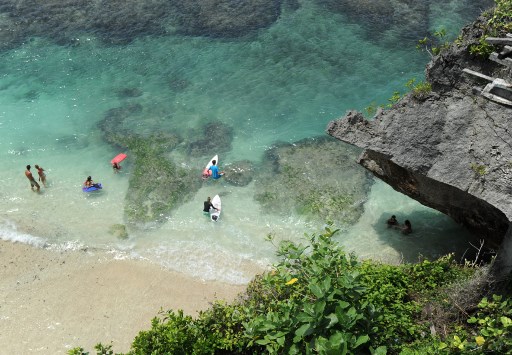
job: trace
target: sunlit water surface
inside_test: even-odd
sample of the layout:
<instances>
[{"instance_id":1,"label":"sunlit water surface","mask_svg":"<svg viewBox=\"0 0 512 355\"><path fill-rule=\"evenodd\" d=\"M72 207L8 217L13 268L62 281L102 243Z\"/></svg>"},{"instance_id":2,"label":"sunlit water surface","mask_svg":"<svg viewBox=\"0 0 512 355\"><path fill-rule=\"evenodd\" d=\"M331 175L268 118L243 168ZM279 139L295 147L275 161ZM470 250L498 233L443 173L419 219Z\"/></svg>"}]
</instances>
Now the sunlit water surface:
<instances>
[{"instance_id":1,"label":"sunlit water surface","mask_svg":"<svg viewBox=\"0 0 512 355\"><path fill-rule=\"evenodd\" d=\"M122 106L131 100L144 106L144 126L131 121L132 129L147 132L165 130L183 133L207 120L217 119L233 127L235 132L231 151L221 157L221 164L243 159L259 162L268 148L278 141L295 142L303 138L323 135L327 123L342 116L349 109L361 110L373 103L384 104L395 90L404 91L404 83L414 77L422 80L424 67L429 58L411 45L384 46L363 36L361 28L339 16L308 5L292 13L286 14L274 25L246 38L229 40L172 35L158 38L147 37L126 45L104 46L93 37L81 36L79 46L63 48L38 37L0 55L0 167L0 235L5 239L58 249L110 249L118 257L142 257L167 267L207 280L245 283L259 270L274 261L274 246L263 239L270 233L278 240L285 238L301 241L306 233L320 233L325 225L307 221L291 212L285 217L268 214L254 199L254 182L244 187L234 187L221 182L204 184L194 197L172 213L163 225L145 229L129 229L129 239L121 240L108 233L112 224L125 224L123 209L132 163L128 157L120 174L113 174L108 161L119 152L104 141L97 125L109 109ZM433 258L455 250L461 255L468 247L468 234L447 217L396 192L380 181L375 181L364 204L364 213L358 222L340 231L336 237L345 248L363 257L393 262L417 260L419 254ZM471 18L461 10L461 2L449 2L430 11L432 30L444 26L453 36ZM38 195L30 190L24 171L27 164L38 164L47 170L48 184ZM223 209L220 221L214 224L200 212L204 198L218 193L222 195ZM392 214L412 221L414 234L406 236L385 227L385 220ZM88 174L106 187L98 194L84 194L80 185ZM200 171L206 162L176 155L177 163ZM118 90L134 87L142 90L142 97L121 98ZM187 83L183 88L176 89L176 83Z\"/></svg>"}]
</instances>

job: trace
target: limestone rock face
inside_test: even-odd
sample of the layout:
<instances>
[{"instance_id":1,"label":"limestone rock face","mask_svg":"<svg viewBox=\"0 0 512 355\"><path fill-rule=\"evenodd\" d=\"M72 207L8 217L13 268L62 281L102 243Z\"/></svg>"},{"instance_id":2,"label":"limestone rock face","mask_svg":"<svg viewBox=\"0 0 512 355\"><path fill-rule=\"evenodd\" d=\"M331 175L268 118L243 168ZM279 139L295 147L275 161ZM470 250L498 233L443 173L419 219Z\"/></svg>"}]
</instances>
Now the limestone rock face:
<instances>
[{"instance_id":1,"label":"limestone rock face","mask_svg":"<svg viewBox=\"0 0 512 355\"><path fill-rule=\"evenodd\" d=\"M501 242L512 220L512 109L472 94L471 87L480 84L462 72L464 66L512 82L511 71L486 60L471 58L467 49L470 42L478 40L478 25L464 29L461 45L454 45L431 62L427 67L427 78L434 89L427 98L421 101L410 94L404 98L391 109L378 112L373 119L368 120L360 113L352 111L342 118L329 124L327 130L329 135L364 149L358 162L397 190L428 206L445 213L494 245Z\"/></svg>"}]
</instances>

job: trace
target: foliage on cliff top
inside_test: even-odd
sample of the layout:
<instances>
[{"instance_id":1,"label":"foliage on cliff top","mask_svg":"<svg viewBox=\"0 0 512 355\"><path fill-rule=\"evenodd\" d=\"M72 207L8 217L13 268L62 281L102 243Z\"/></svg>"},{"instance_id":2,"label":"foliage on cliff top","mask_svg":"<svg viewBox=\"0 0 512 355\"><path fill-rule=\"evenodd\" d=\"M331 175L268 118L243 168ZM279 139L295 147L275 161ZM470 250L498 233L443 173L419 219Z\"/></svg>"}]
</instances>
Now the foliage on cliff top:
<instances>
[{"instance_id":1,"label":"foliage on cliff top","mask_svg":"<svg viewBox=\"0 0 512 355\"><path fill-rule=\"evenodd\" d=\"M482 15L487 19L484 26L480 27L483 33L477 44L472 44L469 49L471 54L487 58L496 48L485 41L486 37L503 37L508 33L512 32L512 0L495 0L495 7L494 7Z\"/></svg>"}]
</instances>

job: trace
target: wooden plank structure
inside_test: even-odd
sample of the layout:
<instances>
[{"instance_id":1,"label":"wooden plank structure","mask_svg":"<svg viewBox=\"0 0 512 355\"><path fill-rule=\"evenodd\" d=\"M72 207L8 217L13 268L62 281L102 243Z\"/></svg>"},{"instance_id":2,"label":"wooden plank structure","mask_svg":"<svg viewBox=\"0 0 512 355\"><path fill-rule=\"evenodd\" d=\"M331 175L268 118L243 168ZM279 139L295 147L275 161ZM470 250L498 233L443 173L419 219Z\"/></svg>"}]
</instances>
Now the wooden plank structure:
<instances>
[{"instance_id":1,"label":"wooden plank structure","mask_svg":"<svg viewBox=\"0 0 512 355\"><path fill-rule=\"evenodd\" d=\"M482 96L494 102L512 107L512 84L501 78L494 78L464 67L463 72L477 78L488 82L483 88L479 87L473 87L473 92ZM512 34L507 34L505 38L490 37L486 38L486 41L491 44L504 46L501 52L493 52L489 57L489 59L512 69Z\"/></svg>"}]
</instances>

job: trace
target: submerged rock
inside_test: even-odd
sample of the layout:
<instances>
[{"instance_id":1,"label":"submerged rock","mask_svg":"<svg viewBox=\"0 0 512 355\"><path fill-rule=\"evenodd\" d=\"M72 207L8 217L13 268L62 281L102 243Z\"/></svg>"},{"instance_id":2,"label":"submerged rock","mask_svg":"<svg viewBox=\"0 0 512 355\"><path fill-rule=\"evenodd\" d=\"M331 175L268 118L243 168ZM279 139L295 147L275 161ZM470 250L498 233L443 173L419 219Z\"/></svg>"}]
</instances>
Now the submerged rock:
<instances>
[{"instance_id":1,"label":"submerged rock","mask_svg":"<svg viewBox=\"0 0 512 355\"><path fill-rule=\"evenodd\" d=\"M187 144L188 155L195 157L206 156L213 151L218 154L230 151L234 133L232 127L218 120L206 123L199 129L191 134L193 136L200 137L192 141Z\"/></svg>"},{"instance_id":2,"label":"submerged rock","mask_svg":"<svg viewBox=\"0 0 512 355\"><path fill-rule=\"evenodd\" d=\"M224 0L184 0L172 3L176 7L177 16L177 20L181 32L194 35L224 37L238 37L254 30L267 27L274 23L278 19L281 9L281 2L278 0L240 0L236 1Z\"/></svg>"},{"instance_id":3,"label":"submerged rock","mask_svg":"<svg viewBox=\"0 0 512 355\"><path fill-rule=\"evenodd\" d=\"M176 148L182 141L181 137L171 132L164 131L154 134L143 135L125 128L123 124L126 119L139 114L142 110L141 105L128 105L107 111L103 120L99 122L98 127L102 130L105 140L112 144L127 150L134 159L133 170L130 175L129 188L126 196L125 215L128 222L137 225L143 225L149 223L160 222L169 217L172 210L176 208L200 188L200 180L197 176L197 172L177 164L167 158L167 154Z\"/></svg>"},{"instance_id":4,"label":"submerged rock","mask_svg":"<svg viewBox=\"0 0 512 355\"><path fill-rule=\"evenodd\" d=\"M117 90L117 94L119 98L133 98L142 96L143 92L141 89L131 87L133 88L124 88Z\"/></svg>"},{"instance_id":5,"label":"submerged rock","mask_svg":"<svg viewBox=\"0 0 512 355\"><path fill-rule=\"evenodd\" d=\"M226 182L232 185L239 186L245 186L249 184L253 179L255 171L254 165L251 161L247 160L243 160L241 161L237 161L225 166L222 170L224 170L225 174L224 178Z\"/></svg>"},{"instance_id":6,"label":"submerged rock","mask_svg":"<svg viewBox=\"0 0 512 355\"><path fill-rule=\"evenodd\" d=\"M0 48L7 49L21 44L34 37L46 38L59 45L80 46L80 41L76 39L84 35L95 36L107 44L128 44L138 37L152 35L164 35L176 29L182 33L205 36L236 37L244 35L253 30L270 26L277 20L280 14L281 1L275 0L244 0L240 1L222 0L186 0L173 2L165 0L142 1L134 0L103 0L94 2L82 0L50 0L39 2L28 0L5 0L0 3L0 39Z\"/></svg>"},{"instance_id":7,"label":"submerged rock","mask_svg":"<svg viewBox=\"0 0 512 355\"><path fill-rule=\"evenodd\" d=\"M256 193L255 198L269 212L287 215L292 211L309 219L314 219L323 222L331 221L338 226L343 226L356 222L363 210L362 206L372 181L369 175L355 163L354 159L360 151L348 145L341 145L333 139L325 138L317 139L308 139L292 144L284 144L267 151L264 163L256 182Z\"/></svg>"},{"instance_id":8,"label":"submerged rock","mask_svg":"<svg viewBox=\"0 0 512 355\"><path fill-rule=\"evenodd\" d=\"M169 215L171 211L192 196L200 187L200 180L197 176L197 171L186 169L170 160L165 158L161 144L156 143L150 138L134 138L128 144L135 157L135 167L130 176L129 187L126 198L125 213L129 221L136 224L164 221Z\"/></svg>"},{"instance_id":9,"label":"submerged rock","mask_svg":"<svg viewBox=\"0 0 512 355\"><path fill-rule=\"evenodd\" d=\"M332 11L345 15L349 21L354 22L367 29L366 35L370 38L377 37L382 40L386 32L390 31L394 33L395 41L398 34L403 38L409 38L416 41L422 38L428 33L429 20L429 2L420 1L398 0L317 0L321 5L326 7ZM366 24L372 24L367 27Z\"/></svg>"},{"instance_id":10,"label":"submerged rock","mask_svg":"<svg viewBox=\"0 0 512 355\"><path fill-rule=\"evenodd\" d=\"M128 233L125 225L121 224L113 224L109 229L109 233L120 239L127 239L128 237Z\"/></svg>"}]
</instances>

